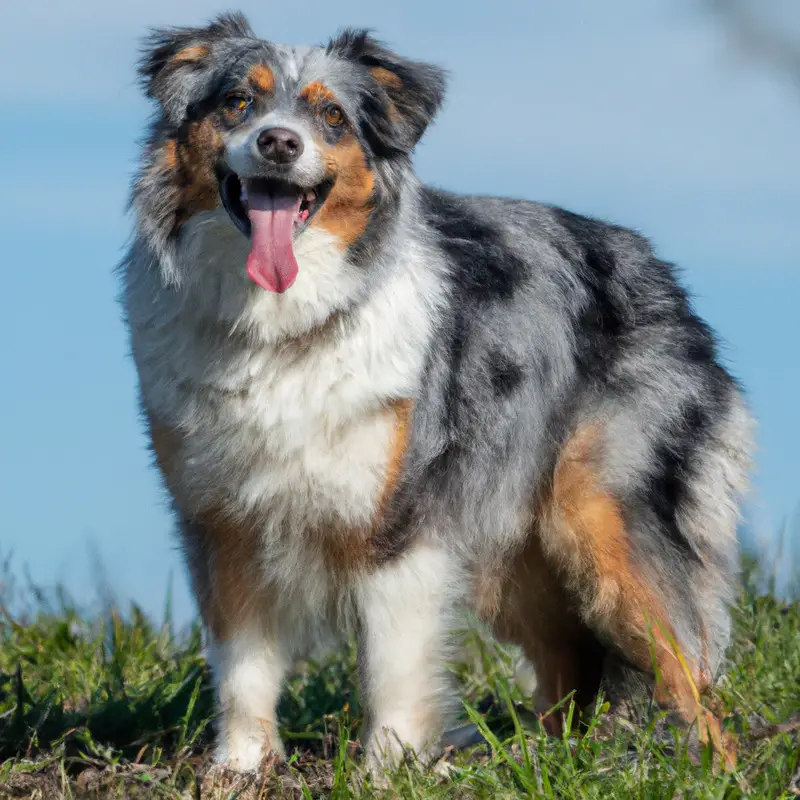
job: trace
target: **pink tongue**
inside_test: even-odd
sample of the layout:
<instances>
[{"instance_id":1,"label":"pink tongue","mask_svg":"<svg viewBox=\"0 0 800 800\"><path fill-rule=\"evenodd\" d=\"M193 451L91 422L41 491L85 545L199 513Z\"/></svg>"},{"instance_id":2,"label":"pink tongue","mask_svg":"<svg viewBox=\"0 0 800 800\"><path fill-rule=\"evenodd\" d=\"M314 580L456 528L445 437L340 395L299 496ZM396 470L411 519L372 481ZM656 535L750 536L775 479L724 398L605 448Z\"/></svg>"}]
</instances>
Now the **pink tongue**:
<instances>
[{"instance_id":1,"label":"pink tongue","mask_svg":"<svg viewBox=\"0 0 800 800\"><path fill-rule=\"evenodd\" d=\"M294 283L299 269L293 250L292 241L293 228L302 198L297 194L289 192L267 192L249 184L247 190L249 207L248 214L251 225L251 250L247 260L247 271L252 280L265 289L282 294Z\"/></svg>"}]
</instances>

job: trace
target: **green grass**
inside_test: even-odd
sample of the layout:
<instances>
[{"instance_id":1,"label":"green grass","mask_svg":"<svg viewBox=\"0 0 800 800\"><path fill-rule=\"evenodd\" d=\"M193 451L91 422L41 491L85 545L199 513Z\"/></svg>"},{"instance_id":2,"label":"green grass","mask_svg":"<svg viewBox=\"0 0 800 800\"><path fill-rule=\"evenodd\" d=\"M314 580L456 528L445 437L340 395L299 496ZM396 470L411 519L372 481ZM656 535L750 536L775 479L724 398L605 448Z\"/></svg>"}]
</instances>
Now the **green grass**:
<instances>
[{"instance_id":1,"label":"green grass","mask_svg":"<svg viewBox=\"0 0 800 800\"><path fill-rule=\"evenodd\" d=\"M127 616L84 618L64 600L17 619L0 607L0 797L58 798L62 797L189 798L202 797L312 797L507 798L525 796L556 798L787 798L800 796L800 603L779 601L751 590L743 593L735 613L736 629L729 673L714 697L726 715L726 725L740 733L739 766L733 774L715 773L708 758L690 759L682 733L670 749L648 729L616 732L612 738L602 734L603 706L586 726L558 739L546 736L512 681L509 653L471 634L468 663L455 667L466 697L465 714L480 726L490 745L447 756L433 772L406 765L379 788L360 775L354 741L360 712L353 682L354 658L351 651L325 665L301 664L282 701L279 717L291 755L288 765L275 767L245 784L233 785L232 776L208 774L214 705L198 627L183 635L172 634L169 624L156 625L134 608Z\"/></svg>"}]
</instances>

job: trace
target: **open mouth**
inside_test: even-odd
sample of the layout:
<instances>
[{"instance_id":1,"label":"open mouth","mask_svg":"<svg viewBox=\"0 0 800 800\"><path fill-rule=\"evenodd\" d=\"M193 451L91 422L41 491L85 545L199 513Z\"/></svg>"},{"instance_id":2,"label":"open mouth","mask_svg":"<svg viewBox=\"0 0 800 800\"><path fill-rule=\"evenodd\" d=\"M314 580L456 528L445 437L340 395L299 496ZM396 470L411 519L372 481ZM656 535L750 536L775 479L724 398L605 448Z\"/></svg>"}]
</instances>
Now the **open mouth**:
<instances>
[{"instance_id":1,"label":"open mouth","mask_svg":"<svg viewBox=\"0 0 800 800\"><path fill-rule=\"evenodd\" d=\"M252 233L252 225L249 215L250 199L263 195L295 201L296 209L295 217L293 223L295 231L302 230L323 204L333 184L330 180L311 188L303 188L280 180L260 178L241 180L237 174L231 172L221 181L220 194L224 207L234 223L245 236L250 237Z\"/></svg>"},{"instance_id":2,"label":"open mouth","mask_svg":"<svg viewBox=\"0 0 800 800\"><path fill-rule=\"evenodd\" d=\"M220 194L222 203L234 224L251 242L251 249L247 262L248 275L261 287L273 292L282 293L293 284L299 269L294 255L293 242L295 235L303 230L324 203L333 185L333 181L327 181L312 188L304 188L280 180L257 178L241 180L239 176L231 172L220 181Z\"/></svg>"}]
</instances>

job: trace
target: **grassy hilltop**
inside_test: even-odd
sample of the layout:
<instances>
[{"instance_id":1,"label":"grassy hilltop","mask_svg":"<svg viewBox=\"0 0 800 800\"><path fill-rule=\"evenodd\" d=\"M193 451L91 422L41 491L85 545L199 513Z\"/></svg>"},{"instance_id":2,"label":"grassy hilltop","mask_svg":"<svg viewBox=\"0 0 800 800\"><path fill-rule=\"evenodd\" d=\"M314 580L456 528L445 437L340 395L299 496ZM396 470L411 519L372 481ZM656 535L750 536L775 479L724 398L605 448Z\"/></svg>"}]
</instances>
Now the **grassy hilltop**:
<instances>
[{"instance_id":1,"label":"grassy hilltop","mask_svg":"<svg viewBox=\"0 0 800 800\"><path fill-rule=\"evenodd\" d=\"M354 657L351 651L324 665L301 664L282 701L280 717L287 746L294 751L287 765L269 769L247 781L209 770L213 705L199 628L175 635L168 622L157 626L134 607L124 618L118 614L83 616L65 600L48 604L40 597L33 611L15 616L0 604L0 797L31 798L208 798L315 797L506 798L525 796L553 798L790 798L800 796L800 602L783 602L761 593L749 580L735 611L735 640L730 652L731 667L713 700L726 714L726 725L739 733L739 767L733 774L715 774L708 758L692 762L680 737L670 749L648 729L618 732L612 740L602 734L603 707L586 729L577 729L562 739L548 738L514 686L510 654L472 636L470 664L456 667L471 715L481 726L490 744L448 756L427 774L406 765L381 788L359 777L355 738L360 713L354 686Z\"/></svg>"}]
</instances>

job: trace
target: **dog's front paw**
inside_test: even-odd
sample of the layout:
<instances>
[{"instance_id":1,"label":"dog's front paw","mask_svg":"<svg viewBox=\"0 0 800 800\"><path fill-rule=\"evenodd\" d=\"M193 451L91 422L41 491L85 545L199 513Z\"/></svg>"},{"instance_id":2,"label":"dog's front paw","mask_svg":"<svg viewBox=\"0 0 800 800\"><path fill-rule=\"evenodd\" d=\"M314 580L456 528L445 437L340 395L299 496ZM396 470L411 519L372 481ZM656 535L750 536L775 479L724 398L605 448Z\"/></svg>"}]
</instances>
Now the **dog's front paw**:
<instances>
[{"instance_id":1,"label":"dog's front paw","mask_svg":"<svg viewBox=\"0 0 800 800\"><path fill-rule=\"evenodd\" d=\"M205 800L217 800L217 798L227 798L233 796L240 797L245 794L254 782L256 773L244 773L236 770L223 763L214 763L208 770L203 778L200 790L200 796Z\"/></svg>"},{"instance_id":2,"label":"dog's front paw","mask_svg":"<svg viewBox=\"0 0 800 800\"><path fill-rule=\"evenodd\" d=\"M285 760L285 752L279 737L274 734L274 727L265 720L257 719L239 719L227 723L224 737L220 740L215 755L215 762L237 772L244 773L257 771L266 763L273 764Z\"/></svg>"},{"instance_id":3,"label":"dog's front paw","mask_svg":"<svg viewBox=\"0 0 800 800\"><path fill-rule=\"evenodd\" d=\"M284 761L283 755L268 751L252 769L242 769L230 762L217 761L208 769L201 784L200 795L203 800L219 800L235 797L239 800L257 800L264 796L264 791L275 768ZM241 759L237 763L245 763Z\"/></svg>"},{"instance_id":4,"label":"dog's front paw","mask_svg":"<svg viewBox=\"0 0 800 800\"><path fill-rule=\"evenodd\" d=\"M403 763L416 763L423 766L429 765L438 757L442 749L440 733L423 732L408 726L394 726L386 725L378 728L368 737L365 749L365 764L371 773L376 774L395 770Z\"/></svg>"}]
</instances>

